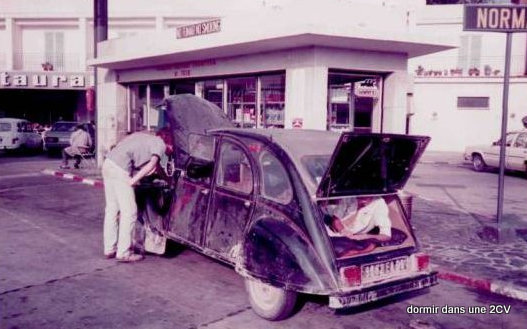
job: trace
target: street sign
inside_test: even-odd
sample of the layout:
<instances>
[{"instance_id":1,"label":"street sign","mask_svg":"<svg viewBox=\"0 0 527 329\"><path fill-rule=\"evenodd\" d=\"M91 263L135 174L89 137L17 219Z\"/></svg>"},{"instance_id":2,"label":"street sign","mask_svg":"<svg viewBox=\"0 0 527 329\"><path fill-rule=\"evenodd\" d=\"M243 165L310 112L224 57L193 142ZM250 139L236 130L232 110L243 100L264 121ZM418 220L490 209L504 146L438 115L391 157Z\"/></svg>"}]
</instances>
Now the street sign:
<instances>
[{"instance_id":1,"label":"street sign","mask_svg":"<svg viewBox=\"0 0 527 329\"><path fill-rule=\"evenodd\" d=\"M465 5L464 10L464 31L511 32L527 32L527 6L509 5Z\"/></svg>"},{"instance_id":2,"label":"street sign","mask_svg":"<svg viewBox=\"0 0 527 329\"><path fill-rule=\"evenodd\" d=\"M511 5L464 5L464 15L463 30L468 31L491 32L502 32L506 33L505 65L502 104L502 114L499 169L498 193L497 210L498 238L499 240L500 225L503 212L504 184L506 141L508 111L508 105L510 70L510 64L512 41L512 33L517 32L527 32L527 6Z\"/></svg>"}]
</instances>

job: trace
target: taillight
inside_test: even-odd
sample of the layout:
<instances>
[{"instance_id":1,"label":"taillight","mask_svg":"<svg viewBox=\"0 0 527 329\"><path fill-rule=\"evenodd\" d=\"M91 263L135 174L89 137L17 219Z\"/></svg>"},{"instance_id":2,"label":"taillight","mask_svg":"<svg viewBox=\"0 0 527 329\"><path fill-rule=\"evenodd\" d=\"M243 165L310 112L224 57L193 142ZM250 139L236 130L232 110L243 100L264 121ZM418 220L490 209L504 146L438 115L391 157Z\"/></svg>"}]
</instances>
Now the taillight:
<instances>
[{"instance_id":1,"label":"taillight","mask_svg":"<svg viewBox=\"0 0 527 329\"><path fill-rule=\"evenodd\" d=\"M361 283L361 270L360 266L349 266L351 267L342 268L340 272L341 272L341 277L345 283L349 286L359 286Z\"/></svg>"},{"instance_id":2,"label":"taillight","mask_svg":"<svg viewBox=\"0 0 527 329\"><path fill-rule=\"evenodd\" d=\"M428 271L429 269L430 262L430 258L428 254L420 253L419 253L415 255L417 267L418 272L419 271Z\"/></svg>"},{"instance_id":3,"label":"taillight","mask_svg":"<svg viewBox=\"0 0 527 329\"><path fill-rule=\"evenodd\" d=\"M20 138L13 138L12 140L12 144L16 144L19 139Z\"/></svg>"}]
</instances>

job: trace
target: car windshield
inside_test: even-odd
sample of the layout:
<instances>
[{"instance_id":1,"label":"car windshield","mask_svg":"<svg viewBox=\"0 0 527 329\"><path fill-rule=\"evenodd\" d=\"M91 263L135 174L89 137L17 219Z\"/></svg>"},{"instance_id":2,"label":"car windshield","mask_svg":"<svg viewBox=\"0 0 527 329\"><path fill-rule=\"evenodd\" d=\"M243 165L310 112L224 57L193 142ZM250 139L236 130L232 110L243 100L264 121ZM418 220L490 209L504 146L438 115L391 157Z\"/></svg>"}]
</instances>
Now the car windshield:
<instances>
[{"instance_id":1,"label":"car windshield","mask_svg":"<svg viewBox=\"0 0 527 329\"><path fill-rule=\"evenodd\" d=\"M0 124L0 132L4 132L11 131L12 125L11 127L11 123L3 122L1 123Z\"/></svg>"},{"instance_id":2,"label":"car windshield","mask_svg":"<svg viewBox=\"0 0 527 329\"><path fill-rule=\"evenodd\" d=\"M325 155L307 155L302 157L301 160L302 163L307 170L310 176L314 183L318 185L327 169L330 160L331 154Z\"/></svg>"},{"instance_id":3,"label":"car windshield","mask_svg":"<svg viewBox=\"0 0 527 329\"><path fill-rule=\"evenodd\" d=\"M73 122L56 122L51 129L52 131L67 132L74 131L75 127L76 127L77 123Z\"/></svg>"}]
</instances>

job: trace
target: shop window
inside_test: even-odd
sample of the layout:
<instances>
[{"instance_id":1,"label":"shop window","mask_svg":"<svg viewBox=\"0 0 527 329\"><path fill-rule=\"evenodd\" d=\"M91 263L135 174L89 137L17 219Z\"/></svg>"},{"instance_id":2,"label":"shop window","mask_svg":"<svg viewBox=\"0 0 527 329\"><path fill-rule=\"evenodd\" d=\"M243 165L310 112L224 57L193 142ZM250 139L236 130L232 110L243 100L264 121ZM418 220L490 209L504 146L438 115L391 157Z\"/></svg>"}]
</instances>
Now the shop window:
<instances>
[{"instance_id":1,"label":"shop window","mask_svg":"<svg viewBox=\"0 0 527 329\"><path fill-rule=\"evenodd\" d=\"M227 80L228 95L227 98L227 114L235 124L236 126L244 128L256 128L256 77L244 77L242 78L233 78Z\"/></svg>"},{"instance_id":2,"label":"shop window","mask_svg":"<svg viewBox=\"0 0 527 329\"><path fill-rule=\"evenodd\" d=\"M157 130L161 118L160 114L162 102L169 94L169 84L137 84L129 86L129 131L133 132L145 130Z\"/></svg>"},{"instance_id":3,"label":"shop window","mask_svg":"<svg viewBox=\"0 0 527 329\"><path fill-rule=\"evenodd\" d=\"M285 77L284 73L279 75L275 75L263 76L260 78L261 92L260 117L261 125L265 128L284 128L285 114L284 115L285 101Z\"/></svg>"},{"instance_id":4,"label":"shop window","mask_svg":"<svg viewBox=\"0 0 527 329\"><path fill-rule=\"evenodd\" d=\"M133 132L145 130L146 126L147 102L147 85L131 85L129 88L129 93L130 97L129 102L129 128L130 132Z\"/></svg>"},{"instance_id":5,"label":"shop window","mask_svg":"<svg viewBox=\"0 0 527 329\"><path fill-rule=\"evenodd\" d=\"M457 97L457 106L458 110L489 110L489 97Z\"/></svg>"},{"instance_id":6,"label":"shop window","mask_svg":"<svg viewBox=\"0 0 527 329\"><path fill-rule=\"evenodd\" d=\"M216 80L209 80L203 82L202 91L203 98L210 102L216 104L219 108L223 109L223 84L224 84L223 80L218 79Z\"/></svg>"}]
</instances>

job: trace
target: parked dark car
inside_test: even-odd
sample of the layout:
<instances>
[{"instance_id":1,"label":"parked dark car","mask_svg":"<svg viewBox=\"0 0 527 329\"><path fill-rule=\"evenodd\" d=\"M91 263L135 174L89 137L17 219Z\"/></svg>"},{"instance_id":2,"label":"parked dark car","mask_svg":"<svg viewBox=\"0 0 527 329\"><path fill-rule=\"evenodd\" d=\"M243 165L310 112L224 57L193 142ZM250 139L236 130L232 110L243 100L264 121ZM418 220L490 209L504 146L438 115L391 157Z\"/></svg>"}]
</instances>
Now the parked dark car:
<instances>
[{"instance_id":1,"label":"parked dark car","mask_svg":"<svg viewBox=\"0 0 527 329\"><path fill-rule=\"evenodd\" d=\"M429 269L429 256L419 252L418 244L398 192L402 189L428 142L429 137L386 134L362 134L304 130L269 130L222 128L199 134L189 133L176 167L181 167L170 181L157 184L146 183L137 189L143 218L150 230L232 266L245 280L251 306L258 315L270 320L284 319L292 313L299 293L329 296L329 308L339 309L363 304L401 293L433 286L437 283L436 273ZM330 218L366 196L374 196L388 207L392 234L389 240L372 238L358 242L333 230ZM169 105L177 101L168 99L169 120L178 139L183 137L181 126L182 107Z\"/></svg>"},{"instance_id":2,"label":"parked dark car","mask_svg":"<svg viewBox=\"0 0 527 329\"><path fill-rule=\"evenodd\" d=\"M47 131L44 138L44 150L48 152L48 154L56 154L66 147L70 145L69 143L71 135L75 130L75 128L82 122L68 121L58 121L52 125L51 130ZM93 125L89 123L83 123L84 127L86 128L92 139L93 144L95 140L95 129Z\"/></svg>"}]
</instances>

